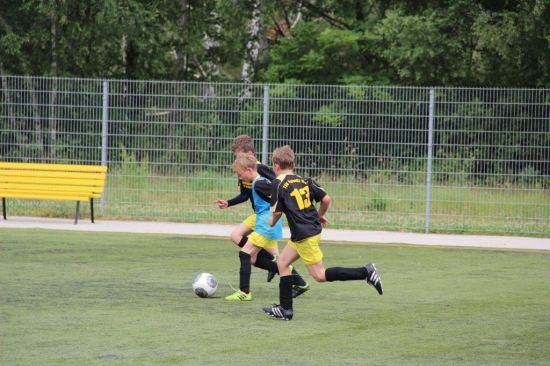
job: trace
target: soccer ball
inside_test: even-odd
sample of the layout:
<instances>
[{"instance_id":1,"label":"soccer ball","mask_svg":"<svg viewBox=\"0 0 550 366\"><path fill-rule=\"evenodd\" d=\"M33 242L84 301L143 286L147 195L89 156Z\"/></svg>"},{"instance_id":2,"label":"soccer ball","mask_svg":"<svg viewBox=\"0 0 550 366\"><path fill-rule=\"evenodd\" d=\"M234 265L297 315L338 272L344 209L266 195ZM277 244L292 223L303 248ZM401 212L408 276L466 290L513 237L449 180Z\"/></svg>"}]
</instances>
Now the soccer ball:
<instances>
[{"instance_id":1,"label":"soccer ball","mask_svg":"<svg viewBox=\"0 0 550 366\"><path fill-rule=\"evenodd\" d=\"M197 275L192 284L192 287L196 295L202 298L207 298L211 297L216 293L218 284L217 280L212 274L208 273L201 273Z\"/></svg>"}]
</instances>

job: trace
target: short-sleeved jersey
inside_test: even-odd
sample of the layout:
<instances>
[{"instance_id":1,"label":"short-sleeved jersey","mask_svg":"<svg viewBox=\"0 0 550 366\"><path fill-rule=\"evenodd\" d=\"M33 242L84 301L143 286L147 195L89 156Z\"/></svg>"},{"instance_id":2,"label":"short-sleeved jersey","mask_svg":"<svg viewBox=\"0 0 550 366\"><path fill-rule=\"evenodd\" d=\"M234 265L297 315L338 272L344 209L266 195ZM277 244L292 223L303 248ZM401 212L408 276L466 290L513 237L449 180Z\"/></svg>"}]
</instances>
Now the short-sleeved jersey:
<instances>
[{"instance_id":1,"label":"short-sleeved jersey","mask_svg":"<svg viewBox=\"0 0 550 366\"><path fill-rule=\"evenodd\" d=\"M230 207L244 202L250 199L253 211L255 211L254 203L252 197L252 183L243 181L239 178L238 182L238 186L240 190L240 194L232 199L228 201ZM275 178L275 173L267 166L259 162L258 161L257 170L259 175L271 181Z\"/></svg>"},{"instance_id":2,"label":"short-sleeved jersey","mask_svg":"<svg viewBox=\"0 0 550 366\"><path fill-rule=\"evenodd\" d=\"M272 192L271 187L271 183L267 178L259 176L252 183L252 197L255 207L256 218L254 231L269 239L282 239L283 235L282 220L279 220L275 226L271 227L268 222L269 219L272 215L270 208L270 200Z\"/></svg>"},{"instance_id":3,"label":"short-sleeved jersey","mask_svg":"<svg viewBox=\"0 0 550 366\"><path fill-rule=\"evenodd\" d=\"M271 212L282 212L285 214L291 234L291 240L295 242L320 234L322 230L322 226L319 222L318 212L313 202L320 202L327 193L312 178L303 178L297 175L291 174L278 176L272 183Z\"/></svg>"}]
</instances>

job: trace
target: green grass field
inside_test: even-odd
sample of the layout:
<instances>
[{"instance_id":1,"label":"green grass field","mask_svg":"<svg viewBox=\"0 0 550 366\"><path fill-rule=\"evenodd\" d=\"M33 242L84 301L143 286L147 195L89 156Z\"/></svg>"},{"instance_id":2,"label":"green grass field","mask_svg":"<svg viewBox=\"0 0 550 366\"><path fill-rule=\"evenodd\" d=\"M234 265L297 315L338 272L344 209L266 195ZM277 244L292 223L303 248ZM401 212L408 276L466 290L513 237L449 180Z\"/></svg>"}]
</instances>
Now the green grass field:
<instances>
[{"instance_id":1,"label":"green grass field","mask_svg":"<svg viewBox=\"0 0 550 366\"><path fill-rule=\"evenodd\" d=\"M0 365L7 365L279 365L550 365L550 252L532 251L391 245L323 243L325 266L361 266L370 260L376 263L386 291L382 297L363 281L315 284L300 262L296 267L311 284L312 290L294 302L295 317L290 323L273 319L262 312L261 308L278 301L278 280L267 284L265 272L254 268L252 276L253 302L231 303L223 300L238 284L238 250L229 240L165 235L0 229ZM220 283L217 294L211 299L200 299L191 291L191 283L196 274L205 271L213 273Z\"/></svg>"}]
</instances>

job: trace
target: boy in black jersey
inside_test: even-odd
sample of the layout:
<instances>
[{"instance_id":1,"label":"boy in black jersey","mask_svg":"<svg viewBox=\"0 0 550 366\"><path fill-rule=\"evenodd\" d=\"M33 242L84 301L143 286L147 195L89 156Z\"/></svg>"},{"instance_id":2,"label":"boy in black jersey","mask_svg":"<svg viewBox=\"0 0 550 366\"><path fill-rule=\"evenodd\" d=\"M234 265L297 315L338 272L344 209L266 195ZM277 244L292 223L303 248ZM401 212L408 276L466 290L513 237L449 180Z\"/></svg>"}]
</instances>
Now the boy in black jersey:
<instances>
[{"instance_id":1,"label":"boy in black jersey","mask_svg":"<svg viewBox=\"0 0 550 366\"><path fill-rule=\"evenodd\" d=\"M249 301L253 299L250 290L251 265L273 272L278 272L278 268L276 263L269 259L264 258L257 256L261 251L270 248L276 248L278 244L277 241L283 237L283 232L282 219L274 226L270 226L267 220L271 217L270 206L270 200L272 192L271 183L268 179L259 175L257 171L257 161L254 156L246 154L240 154L235 161L232 167L242 180L252 184L252 198L254 202L256 217L254 232L250 234L247 242L241 249L239 253L240 266L239 275L239 289L224 299L231 301ZM293 285L308 289L310 287L293 268L291 268L293 281Z\"/></svg>"},{"instance_id":2,"label":"boy in black jersey","mask_svg":"<svg viewBox=\"0 0 550 366\"><path fill-rule=\"evenodd\" d=\"M293 280L289 266L300 257L313 278L318 282L333 281L366 280L368 284L374 286L381 296L383 293L382 282L373 263L369 263L363 267L355 268L333 267L325 269L322 262L323 254L319 246L322 228L329 223L328 219L324 216L329 207L331 200L329 195L311 178L303 178L293 173L295 162L294 153L289 146L284 146L275 150L272 158L275 172L278 176L272 183L271 208L273 214L268 223L274 227L284 212L292 235L277 260L280 278L280 305L262 308L264 312L276 318L284 320L291 320L293 316ZM313 204L313 201L320 202L318 211Z\"/></svg>"},{"instance_id":3,"label":"boy in black jersey","mask_svg":"<svg viewBox=\"0 0 550 366\"><path fill-rule=\"evenodd\" d=\"M253 211L255 211L254 202L252 198L252 183L244 181L239 177L238 184L240 191L239 195L229 200L216 199L215 202L221 210L250 200ZM232 231L230 238L235 244L241 248L245 245L248 240L248 236L254 231L256 218L256 213L249 216ZM252 138L247 135L240 135L235 138L231 147L231 150L235 157L242 154L254 155L254 144ZM275 177L274 172L267 166L258 162L257 165L257 171L259 175L266 178L271 182ZM258 256L274 261L279 254L278 247L273 248L265 248L258 253ZM266 281L271 282L276 273L269 270Z\"/></svg>"}]
</instances>

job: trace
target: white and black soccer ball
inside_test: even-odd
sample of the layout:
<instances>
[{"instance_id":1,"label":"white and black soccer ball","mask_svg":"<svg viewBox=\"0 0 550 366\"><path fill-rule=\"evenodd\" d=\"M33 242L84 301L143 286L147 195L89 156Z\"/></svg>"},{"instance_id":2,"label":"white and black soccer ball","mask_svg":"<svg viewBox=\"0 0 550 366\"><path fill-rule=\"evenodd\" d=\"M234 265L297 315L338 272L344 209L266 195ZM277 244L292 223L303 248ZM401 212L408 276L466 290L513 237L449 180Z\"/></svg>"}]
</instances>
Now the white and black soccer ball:
<instances>
[{"instance_id":1,"label":"white and black soccer ball","mask_svg":"<svg viewBox=\"0 0 550 366\"><path fill-rule=\"evenodd\" d=\"M212 274L208 273L201 273L197 275L192 284L192 287L196 295L202 298L207 298L211 297L215 294L217 290L218 282L216 278Z\"/></svg>"}]
</instances>

